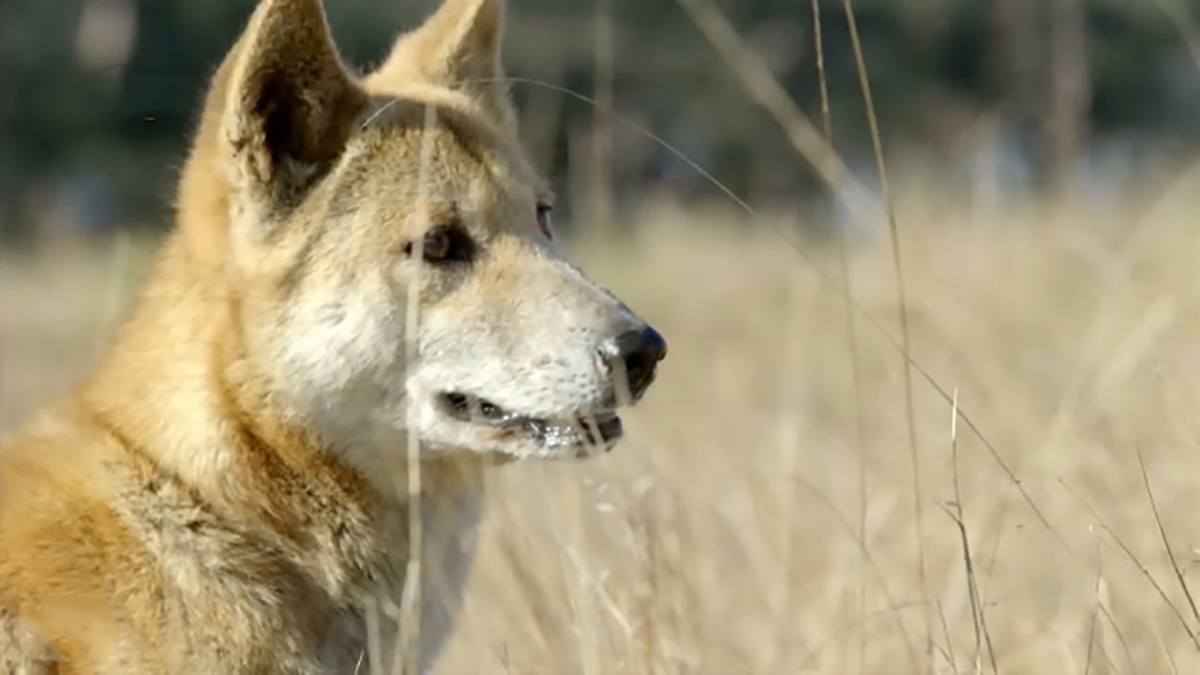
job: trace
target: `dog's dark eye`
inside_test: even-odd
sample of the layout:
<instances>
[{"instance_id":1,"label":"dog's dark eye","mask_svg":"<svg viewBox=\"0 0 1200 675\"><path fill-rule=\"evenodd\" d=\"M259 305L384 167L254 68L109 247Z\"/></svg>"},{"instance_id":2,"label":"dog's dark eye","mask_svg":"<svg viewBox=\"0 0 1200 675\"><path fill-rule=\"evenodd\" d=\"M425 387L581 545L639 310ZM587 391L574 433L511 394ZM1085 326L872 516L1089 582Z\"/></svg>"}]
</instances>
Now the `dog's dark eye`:
<instances>
[{"instance_id":1,"label":"dog's dark eye","mask_svg":"<svg viewBox=\"0 0 1200 675\"><path fill-rule=\"evenodd\" d=\"M451 225L443 225L434 228L425 234L421 243L421 252L423 260L429 263L470 262L473 252L473 243L468 235L459 227ZM412 256L416 243L410 242L405 248L406 255Z\"/></svg>"},{"instance_id":2,"label":"dog's dark eye","mask_svg":"<svg viewBox=\"0 0 1200 675\"><path fill-rule=\"evenodd\" d=\"M551 217L552 207L546 204L539 204L537 207L537 219L540 230L548 238L553 239L552 221Z\"/></svg>"}]
</instances>

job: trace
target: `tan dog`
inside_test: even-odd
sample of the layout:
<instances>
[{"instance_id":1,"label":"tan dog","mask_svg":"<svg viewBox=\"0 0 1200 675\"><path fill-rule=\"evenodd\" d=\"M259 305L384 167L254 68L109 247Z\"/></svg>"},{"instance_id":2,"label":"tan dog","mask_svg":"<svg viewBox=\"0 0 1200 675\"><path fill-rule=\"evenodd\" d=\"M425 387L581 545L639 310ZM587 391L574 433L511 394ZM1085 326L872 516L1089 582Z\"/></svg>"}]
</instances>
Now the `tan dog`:
<instances>
[{"instance_id":1,"label":"tan dog","mask_svg":"<svg viewBox=\"0 0 1200 675\"><path fill-rule=\"evenodd\" d=\"M0 673L103 674L366 673L391 663L366 663L368 614L385 621L403 586L408 547L404 461L410 434L420 438L423 493L421 664L428 671L452 626L471 558L485 467L510 460L582 456L619 438L618 398L624 388L635 401L647 388L666 347L658 334L556 252L549 227L549 197L521 152L499 62L503 10L500 0L449 0L422 27L402 37L382 69L360 80L337 57L319 0L264 0L215 76L178 196L178 223L136 308L102 363L71 397L36 418L0 450Z\"/></svg>"}]
</instances>

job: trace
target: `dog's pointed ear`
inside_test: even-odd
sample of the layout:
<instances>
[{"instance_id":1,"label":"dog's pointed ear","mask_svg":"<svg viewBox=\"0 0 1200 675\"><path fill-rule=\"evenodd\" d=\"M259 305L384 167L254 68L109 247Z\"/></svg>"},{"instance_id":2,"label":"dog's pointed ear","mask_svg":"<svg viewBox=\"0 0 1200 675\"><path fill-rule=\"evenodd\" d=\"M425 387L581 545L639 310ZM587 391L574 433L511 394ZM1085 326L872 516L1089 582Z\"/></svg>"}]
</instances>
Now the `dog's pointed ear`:
<instances>
[{"instance_id":1,"label":"dog's pointed ear","mask_svg":"<svg viewBox=\"0 0 1200 675\"><path fill-rule=\"evenodd\" d=\"M296 204L342 153L358 116L367 103L367 97L344 67L332 40L321 0L262 0L226 64L230 69L225 75L221 131L228 151L233 155L234 175L230 177L235 191L267 211Z\"/></svg>"},{"instance_id":2,"label":"dog's pointed ear","mask_svg":"<svg viewBox=\"0 0 1200 675\"><path fill-rule=\"evenodd\" d=\"M418 28L400 37L387 60L372 77L383 80L421 80L468 92L501 123L513 124L515 119L502 65L502 47L505 24L505 0L444 0L438 10Z\"/></svg>"}]
</instances>

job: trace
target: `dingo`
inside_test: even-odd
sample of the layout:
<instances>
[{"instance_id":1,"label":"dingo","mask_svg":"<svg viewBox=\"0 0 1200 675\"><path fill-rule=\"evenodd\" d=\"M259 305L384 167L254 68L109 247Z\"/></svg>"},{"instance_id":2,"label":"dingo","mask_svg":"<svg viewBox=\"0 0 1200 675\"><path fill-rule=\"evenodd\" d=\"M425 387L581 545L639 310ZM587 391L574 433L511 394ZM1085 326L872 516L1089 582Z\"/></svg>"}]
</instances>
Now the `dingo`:
<instances>
[{"instance_id":1,"label":"dingo","mask_svg":"<svg viewBox=\"0 0 1200 675\"><path fill-rule=\"evenodd\" d=\"M643 394L667 348L659 334L557 253L549 226L550 198L519 148L514 114L500 68L502 0L448 0L423 26L401 37L381 69L360 79L344 68L331 39L320 0L263 0L215 75L178 193L176 224L141 299L106 357L70 398L35 418L0 453L0 673L120 674L365 673L392 665L365 662L368 617L390 622L403 585L408 547L404 459L409 435L420 438L423 491L421 670L428 671L454 622L473 551L485 467L523 458L572 458L612 445L622 433L614 408Z\"/></svg>"}]
</instances>

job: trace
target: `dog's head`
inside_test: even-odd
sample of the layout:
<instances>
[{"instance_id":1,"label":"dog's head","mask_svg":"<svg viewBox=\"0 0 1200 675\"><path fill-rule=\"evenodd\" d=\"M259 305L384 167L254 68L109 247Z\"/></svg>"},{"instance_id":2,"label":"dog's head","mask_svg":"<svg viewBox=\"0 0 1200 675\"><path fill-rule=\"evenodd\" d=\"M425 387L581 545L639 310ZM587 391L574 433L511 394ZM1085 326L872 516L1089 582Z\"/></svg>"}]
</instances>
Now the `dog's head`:
<instances>
[{"instance_id":1,"label":"dog's head","mask_svg":"<svg viewBox=\"0 0 1200 675\"><path fill-rule=\"evenodd\" d=\"M381 69L361 79L345 69L332 43L320 0L263 0L214 80L196 148L185 172L181 200L221 211L229 232L221 241L223 266L237 292L234 311L246 354L270 384L270 392L336 446L379 448L417 434L427 457L470 451L503 459L584 456L593 447L609 448L622 433L616 407L642 397L667 349L662 337L620 301L559 255L551 225L551 197L520 149L513 110L500 66L502 0L448 0L423 26L401 37Z\"/></svg>"}]
</instances>

